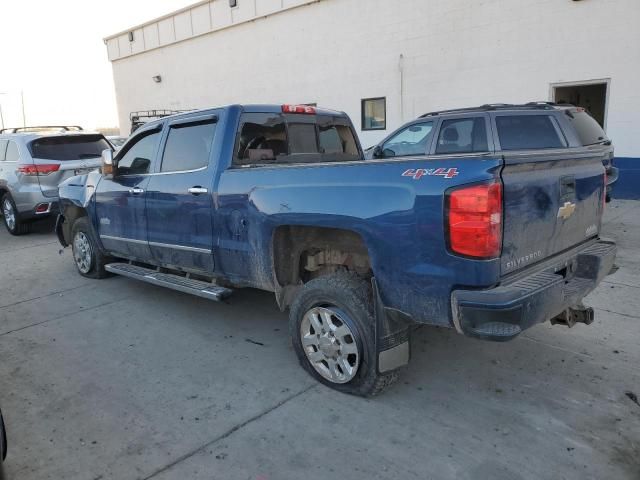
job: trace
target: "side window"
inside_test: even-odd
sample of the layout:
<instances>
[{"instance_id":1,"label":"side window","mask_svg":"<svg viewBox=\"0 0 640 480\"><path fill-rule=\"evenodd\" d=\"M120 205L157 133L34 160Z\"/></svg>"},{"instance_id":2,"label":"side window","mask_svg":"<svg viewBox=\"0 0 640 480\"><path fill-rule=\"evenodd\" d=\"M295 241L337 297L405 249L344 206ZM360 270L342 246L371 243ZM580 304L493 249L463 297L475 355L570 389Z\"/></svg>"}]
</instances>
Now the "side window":
<instances>
[{"instance_id":1,"label":"side window","mask_svg":"<svg viewBox=\"0 0 640 480\"><path fill-rule=\"evenodd\" d=\"M249 113L243 115L241 121L241 128L238 140L236 146L236 154L234 158L234 165L248 165L256 163L274 163L279 155L287 155L288 151L286 130L283 116L278 114Z\"/></svg>"},{"instance_id":2,"label":"side window","mask_svg":"<svg viewBox=\"0 0 640 480\"><path fill-rule=\"evenodd\" d=\"M446 120L443 121L437 143L436 154L477 153L488 151L488 146L485 119L484 117L474 117L472 118L466 118Z\"/></svg>"},{"instance_id":3,"label":"side window","mask_svg":"<svg viewBox=\"0 0 640 480\"><path fill-rule=\"evenodd\" d=\"M5 156L5 161L11 162L15 162L19 161L19 155L18 148L16 143L12 141L8 141L8 143Z\"/></svg>"},{"instance_id":4,"label":"side window","mask_svg":"<svg viewBox=\"0 0 640 480\"><path fill-rule=\"evenodd\" d=\"M565 144L559 136L552 119L549 115L522 115L518 116L495 116L499 140L502 150L516 150L539 149L564 148Z\"/></svg>"},{"instance_id":5,"label":"side window","mask_svg":"<svg viewBox=\"0 0 640 480\"><path fill-rule=\"evenodd\" d=\"M433 122L424 122L426 123L415 124L408 127L399 132L382 145L383 157L392 157L414 155L425 155L428 146L432 136L433 126Z\"/></svg>"},{"instance_id":6,"label":"side window","mask_svg":"<svg viewBox=\"0 0 640 480\"><path fill-rule=\"evenodd\" d=\"M586 146L596 144L607 140L607 136L606 134L600 125L585 109L579 107L574 109L566 109L565 113L570 120L569 120L575 129L577 135L581 143Z\"/></svg>"},{"instance_id":7,"label":"side window","mask_svg":"<svg viewBox=\"0 0 640 480\"><path fill-rule=\"evenodd\" d=\"M156 131L145 135L141 138L135 141L132 145L118 160L117 170L119 175L139 175L149 173L154 156L160 137L160 131Z\"/></svg>"},{"instance_id":8,"label":"side window","mask_svg":"<svg viewBox=\"0 0 640 480\"><path fill-rule=\"evenodd\" d=\"M6 140L0 140L0 162L3 161L5 161L5 154L7 146L8 141Z\"/></svg>"},{"instance_id":9,"label":"side window","mask_svg":"<svg viewBox=\"0 0 640 480\"><path fill-rule=\"evenodd\" d=\"M214 136L217 124L211 121L207 123L179 125L170 128L162 159L161 171L165 172L186 171L199 169L208 165Z\"/></svg>"},{"instance_id":10,"label":"side window","mask_svg":"<svg viewBox=\"0 0 640 480\"><path fill-rule=\"evenodd\" d=\"M386 130L386 97L381 98L377 98L363 99L361 108L362 124L362 131L373 130Z\"/></svg>"}]
</instances>

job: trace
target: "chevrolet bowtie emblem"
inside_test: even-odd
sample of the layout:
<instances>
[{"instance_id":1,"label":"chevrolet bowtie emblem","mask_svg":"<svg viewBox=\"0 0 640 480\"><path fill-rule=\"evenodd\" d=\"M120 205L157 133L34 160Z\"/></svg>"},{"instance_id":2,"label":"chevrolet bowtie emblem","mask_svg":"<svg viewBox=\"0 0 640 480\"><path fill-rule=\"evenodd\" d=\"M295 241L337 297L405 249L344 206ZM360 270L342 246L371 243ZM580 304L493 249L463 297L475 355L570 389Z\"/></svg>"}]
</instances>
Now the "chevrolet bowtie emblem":
<instances>
[{"instance_id":1,"label":"chevrolet bowtie emblem","mask_svg":"<svg viewBox=\"0 0 640 480\"><path fill-rule=\"evenodd\" d=\"M567 219L573 214L576 208L576 204L569 202L565 202L563 206L559 208L557 218L562 218L566 220Z\"/></svg>"}]
</instances>

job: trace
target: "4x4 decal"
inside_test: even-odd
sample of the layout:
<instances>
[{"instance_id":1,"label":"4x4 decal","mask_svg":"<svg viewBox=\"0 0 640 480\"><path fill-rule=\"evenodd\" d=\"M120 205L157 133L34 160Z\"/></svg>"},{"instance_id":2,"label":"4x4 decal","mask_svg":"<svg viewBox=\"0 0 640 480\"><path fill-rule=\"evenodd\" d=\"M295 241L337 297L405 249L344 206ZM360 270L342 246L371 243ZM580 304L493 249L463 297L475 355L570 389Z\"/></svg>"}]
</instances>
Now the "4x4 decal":
<instances>
[{"instance_id":1,"label":"4x4 decal","mask_svg":"<svg viewBox=\"0 0 640 480\"><path fill-rule=\"evenodd\" d=\"M458 175L459 173L456 167L452 168L425 169L408 169L401 175L407 177L411 177L415 180L419 180L422 176L441 176L445 178L450 179Z\"/></svg>"}]
</instances>

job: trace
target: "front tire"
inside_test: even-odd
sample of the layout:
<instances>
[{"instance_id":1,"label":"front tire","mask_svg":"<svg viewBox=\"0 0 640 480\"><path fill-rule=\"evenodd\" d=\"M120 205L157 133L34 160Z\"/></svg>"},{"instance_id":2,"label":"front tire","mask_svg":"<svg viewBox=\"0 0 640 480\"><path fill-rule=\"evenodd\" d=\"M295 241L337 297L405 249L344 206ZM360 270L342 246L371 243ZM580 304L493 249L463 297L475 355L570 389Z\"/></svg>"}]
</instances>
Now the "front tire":
<instances>
[{"instance_id":1,"label":"front tire","mask_svg":"<svg viewBox=\"0 0 640 480\"><path fill-rule=\"evenodd\" d=\"M397 380L397 372L382 374L377 373L376 356L375 318L373 312L372 294L370 284L353 274L340 272L311 280L301 288L291 307L289 325L294 350L303 368L318 381L340 392L367 397L377 395Z\"/></svg>"},{"instance_id":2,"label":"front tire","mask_svg":"<svg viewBox=\"0 0 640 480\"><path fill-rule=\"evenodd\" d=\"M31 224L23 222L19 219L18 211L15 204L15 203L9 193L5 193L0 201L1 205L4 223L7 230L10 234L16 236L23 235L30 232Z\"/></svg>"},{"instance_id":3,"label":"front tire","mask_svg":"<svg viewBox=\"0 0 640 480\"><path fill-rule=\"evenodd\" d=\"M86 278L98 279L106 278L110 274L104 269L109 260L100 250L92 228L87 217L81 217L75 221L72 228L71 243L74 262L79 273Z\"/></svg>"}]
</instances>

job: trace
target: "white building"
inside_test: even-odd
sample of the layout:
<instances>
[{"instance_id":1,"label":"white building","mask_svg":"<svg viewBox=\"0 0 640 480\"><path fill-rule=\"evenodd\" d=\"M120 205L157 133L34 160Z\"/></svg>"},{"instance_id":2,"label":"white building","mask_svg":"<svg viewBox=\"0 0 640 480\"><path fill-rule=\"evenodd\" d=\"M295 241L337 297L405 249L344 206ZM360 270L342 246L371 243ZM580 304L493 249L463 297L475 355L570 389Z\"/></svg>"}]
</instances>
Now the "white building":
<instances>
[{"instance_id":1,"label":"white building","mask_svg":"<svg viewBox=\"0 0 640 480\"><path fill-rule=\"evenodd\" d=\"M311 103L348 112L357 128L364 147L370 146L406 121L432 110L495 103L521 103L537 100L565 100L588 107L603 124L615 144L619 165L640 180L640 0L207 0L104 39L113 67L121 130L128 135L131 111L157 109L192 109L232 103Z\"/></svg>"}]
</instances>

